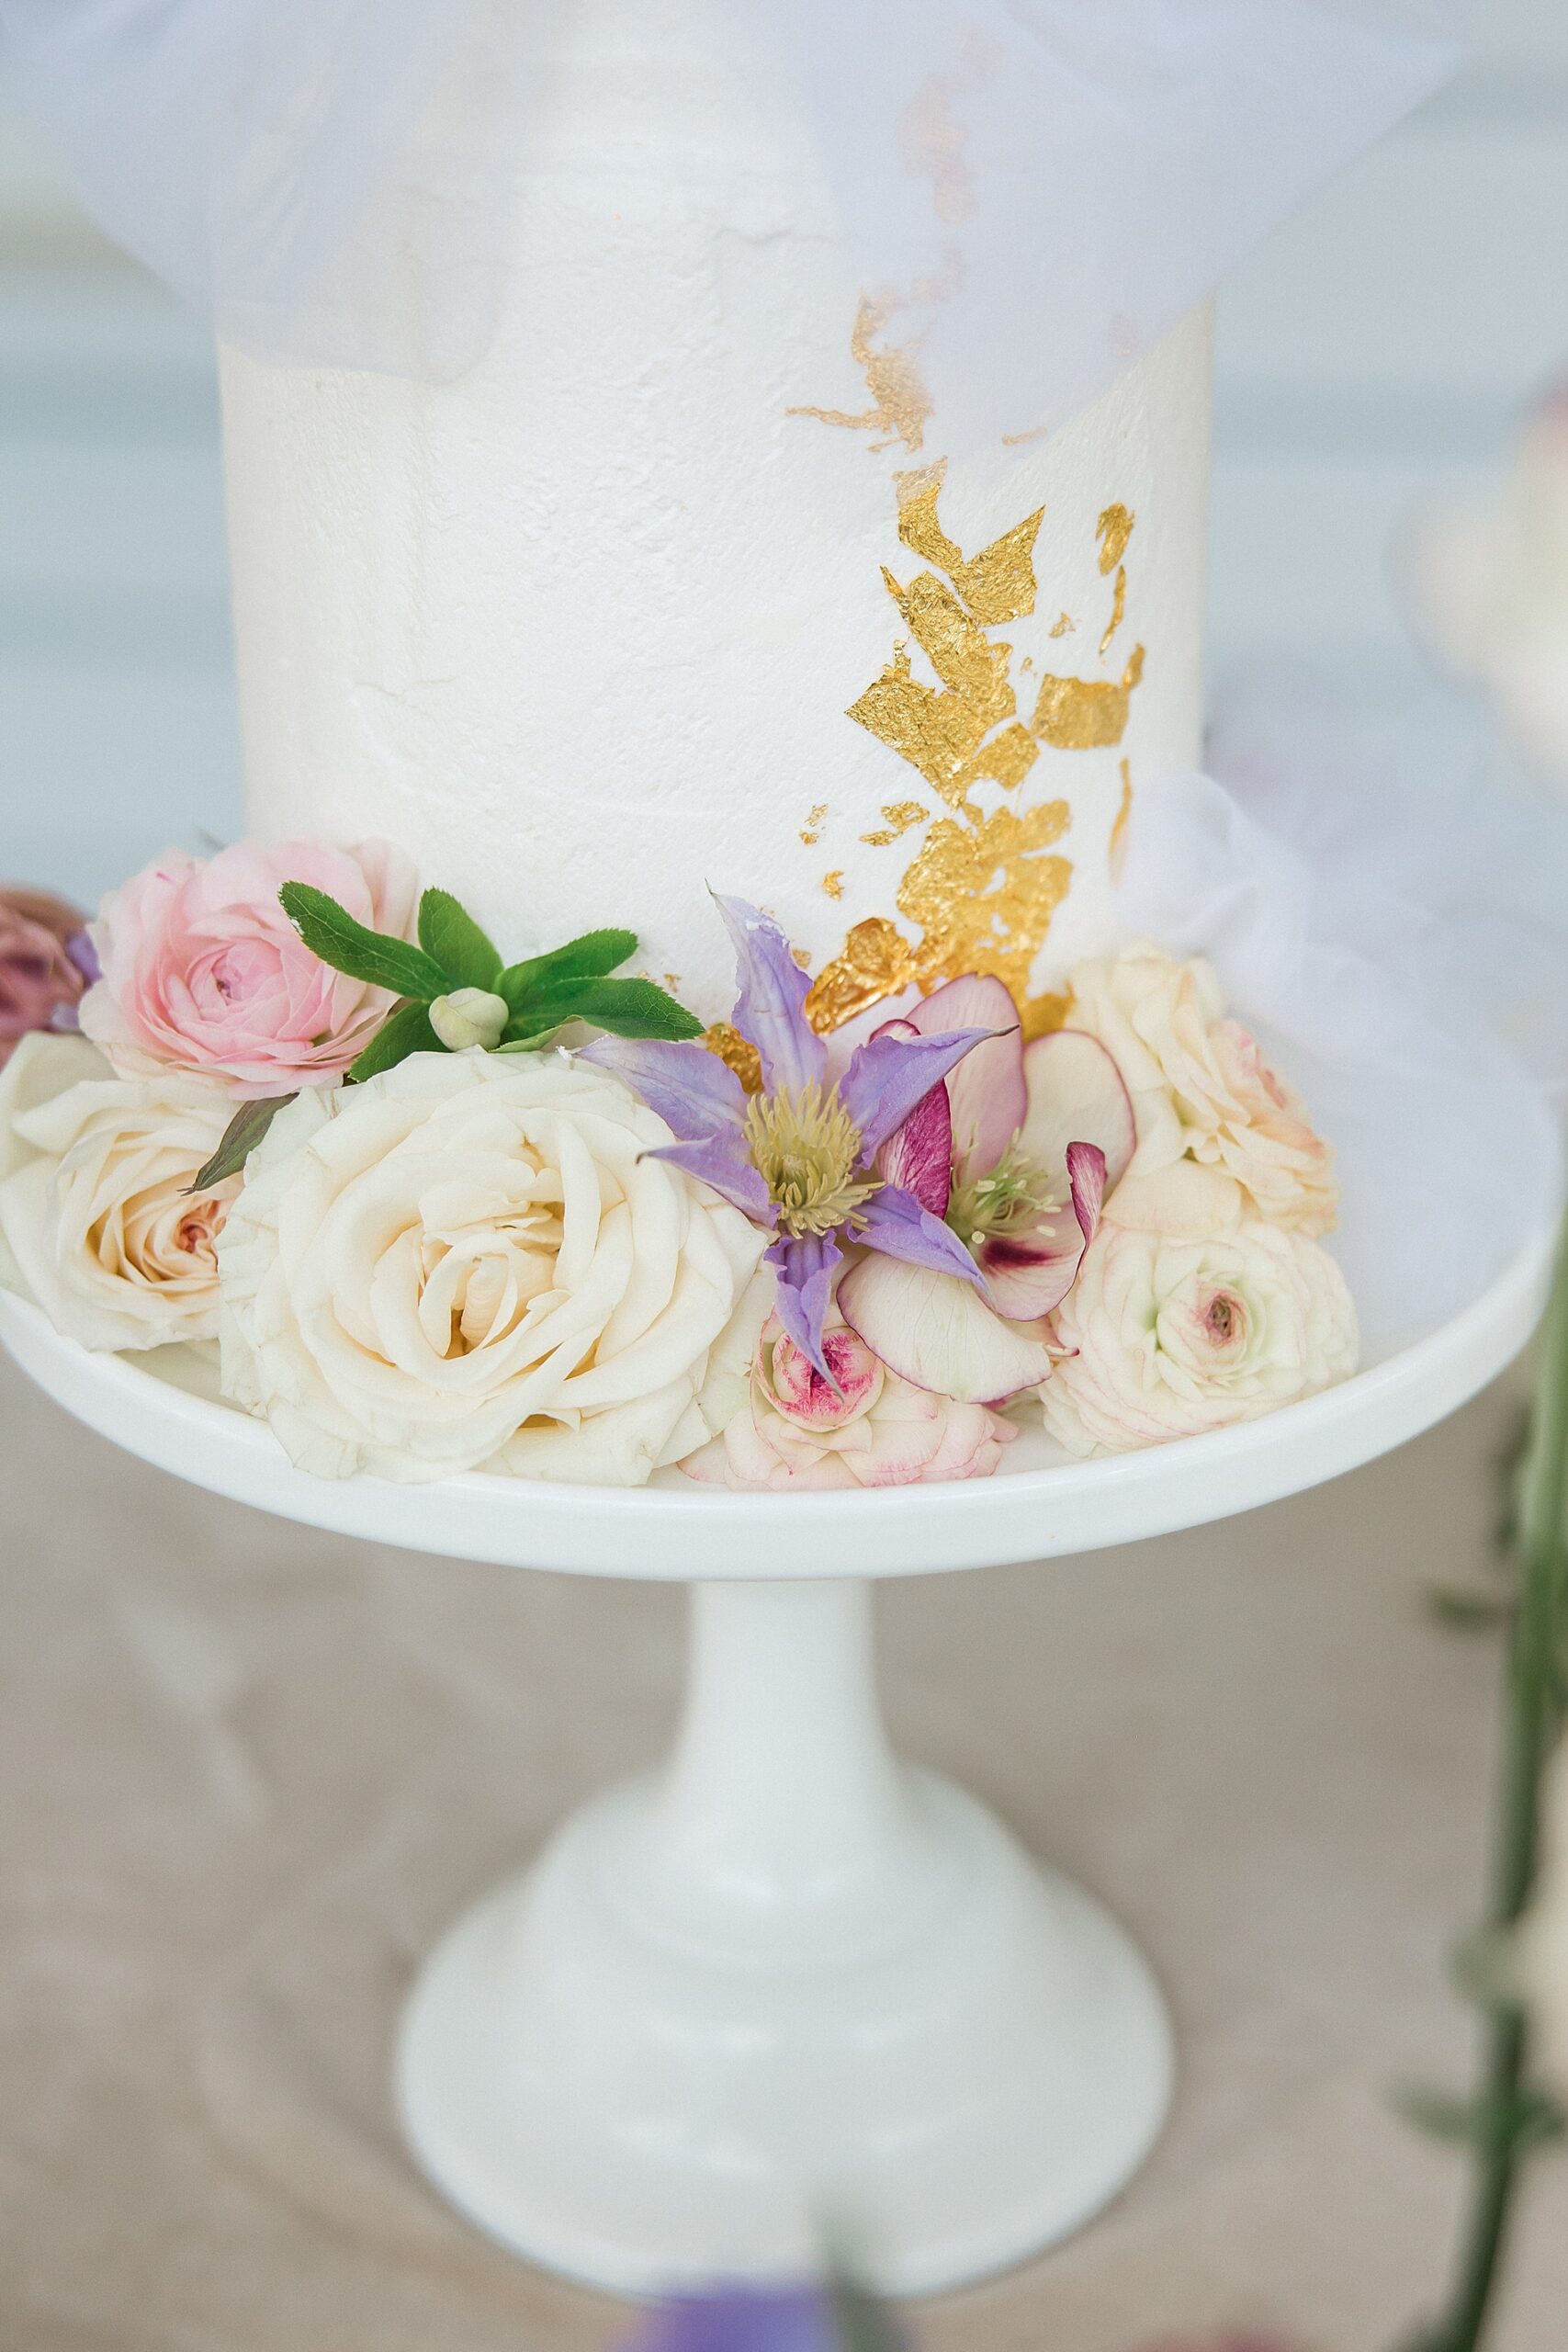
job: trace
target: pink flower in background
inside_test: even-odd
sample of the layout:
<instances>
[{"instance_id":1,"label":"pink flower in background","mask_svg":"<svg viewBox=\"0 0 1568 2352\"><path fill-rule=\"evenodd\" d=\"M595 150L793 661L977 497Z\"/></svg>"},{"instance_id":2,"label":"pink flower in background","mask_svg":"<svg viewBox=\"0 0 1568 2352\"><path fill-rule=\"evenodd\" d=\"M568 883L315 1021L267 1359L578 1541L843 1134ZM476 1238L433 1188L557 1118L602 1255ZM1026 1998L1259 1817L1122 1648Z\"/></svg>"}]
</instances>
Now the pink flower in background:
<instances>
[{"instance_id":1,"label":"pink flower in background","mask_svg":"<svg viewBox=\"0 0 1568 2352\"><path fill-rule=\"evenodd\" d=\"M716 1438L680 1465L694 1480L746 1489L840 1489L964 1479L991 1475L1016 1433L1011 1426L980 1404L962 1404L916 1386L894 1374L831 1309L820 1345L831 1379L823 1376L773 1313L762 1329L753 1362L749 1397Z\"/></svg>"},{"instance_id":2,"label":"pink flower in background","mask_svg":"<svg viewBox=\"0 0 1568 2352\"><path fill-rule=\"evenodd\" d=\"M172 851L105 899L90 934L102 964L102 979L82 1001L81 1027L125 1076L181 1068L215 1075L239 1098L266 1098L337 1080L372 1036L396 1000L387 992L333 971L303 944L278 902L278 888L289 879L308 883L335 898L357 921L377 931L408 936L418 888L413 867L392 845L374 840L344 849L313 840L265 845L243 841L205 861Z\"/></svg>"},{"instance_id":3,"label":"pink flower in background","mask_svg":"<svg viewBox=\"0 0 1568 2352\"><path fill-rule=\"evenodd\" d=\"M30 1033L75 1024L75 1007L95 973L85 932L85 918L69 903L48 893L15 887L0 888L0 1068L22 1037Z\"/></svg>"}]
</instances>

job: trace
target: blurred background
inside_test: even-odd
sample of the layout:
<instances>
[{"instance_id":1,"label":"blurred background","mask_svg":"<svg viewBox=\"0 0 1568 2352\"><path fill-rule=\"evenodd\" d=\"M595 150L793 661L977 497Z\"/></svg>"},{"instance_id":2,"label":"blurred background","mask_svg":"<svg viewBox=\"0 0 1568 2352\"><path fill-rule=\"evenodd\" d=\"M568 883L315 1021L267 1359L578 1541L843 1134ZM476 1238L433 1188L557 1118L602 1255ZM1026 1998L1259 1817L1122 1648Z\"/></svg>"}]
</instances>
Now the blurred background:
<instances>
[{"instance_id":1,"label":"blurred background","mask_svg":"<svg viewBox=\"0 0 1568 2352\"><path fill-rule=\"evenodd\" d=\"M1327 679L1345 704L1379 709L1440 692L1412 642L1390 579L1390 543L1412 510L1435 495L1484 480L1499 465L1524 406L1568 364L1568 10L1560 0L1483 0L1478 54L1463 76L1274 237L1221 298L1209 644L1212 696L1220 711L1263 672ZM197 826L224 839L242 830L212 356L202 325L97 236L0 89L0 737L6 757L4 864L10 876L50 882L85 899Z\"/></svg>"}]
</instances>

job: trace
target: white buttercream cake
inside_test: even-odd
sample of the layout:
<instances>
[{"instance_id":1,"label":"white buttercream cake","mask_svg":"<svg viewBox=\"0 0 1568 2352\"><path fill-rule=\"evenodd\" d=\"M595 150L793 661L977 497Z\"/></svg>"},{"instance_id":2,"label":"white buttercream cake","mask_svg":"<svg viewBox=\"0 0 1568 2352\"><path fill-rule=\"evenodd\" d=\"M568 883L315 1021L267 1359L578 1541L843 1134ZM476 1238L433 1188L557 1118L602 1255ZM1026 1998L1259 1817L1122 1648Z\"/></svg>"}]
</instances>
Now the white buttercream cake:
<instances>
[{"instance_id":1,"label":"white buttercream cake","mask_svg":"<svg viewBox=\"0 0 1568 2352\"><path fill-rule=\"evenodd\" d=\"M520 143L498 331L485 358L453 384L276 366L227 350L221 373L247 795L256 834L392 837L519 955L602 922L636 929L643 965L708 1021L729 1008L731 961L709 886L773 911L818 978L812 1015L827 1028L903 987L996 970L1044 1028L1066 967L1115 935L1110 878L1142 797L1198 754L1211 340L1207 314L1195 314L1078 417L1047 434L1027 413L993 447L951 448L922 387L915 298L860 284L826 188L786 110L762 103L695 0L655 13L638 0L591 0L561 12ZM1049 319L1019 323L1044 344Z\"/></svg>"}]
</instances>

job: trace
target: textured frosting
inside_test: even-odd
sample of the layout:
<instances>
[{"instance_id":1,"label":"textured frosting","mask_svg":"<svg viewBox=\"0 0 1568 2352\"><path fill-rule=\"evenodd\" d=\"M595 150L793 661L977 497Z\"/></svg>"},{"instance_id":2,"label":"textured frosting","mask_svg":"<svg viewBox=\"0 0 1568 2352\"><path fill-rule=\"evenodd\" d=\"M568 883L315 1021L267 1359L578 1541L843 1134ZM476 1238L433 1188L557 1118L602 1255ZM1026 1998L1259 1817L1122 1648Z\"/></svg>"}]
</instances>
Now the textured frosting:
<instances>
[{"instance_id":1,"label":"textured frosting","mask_svg":"<svg viewBox=\"0 0 1568 2352\"><path fill-rule=\"evenodd\" d=\"M728 1010L729 959L705 887L752 898L776 913L823 982L825 1021L901 985L987 966L1045 1001L1066 963L1115 935L1110 881L1118 838L1161 773L1197 759L1211 342L1207 314L1191 317L1096 404L1046 439L1022 415L1008 443L948 458L895 296L865 301L783 96L739 58L707 0L586 0L549 14L513 196L512 268L494 347L455 385L281 368L223 352L226 461L248 802L256 833L389 834L520 955L605 922L637 929L647 971L671 978L705 1019Z\"/></svg>"}]
</instances>

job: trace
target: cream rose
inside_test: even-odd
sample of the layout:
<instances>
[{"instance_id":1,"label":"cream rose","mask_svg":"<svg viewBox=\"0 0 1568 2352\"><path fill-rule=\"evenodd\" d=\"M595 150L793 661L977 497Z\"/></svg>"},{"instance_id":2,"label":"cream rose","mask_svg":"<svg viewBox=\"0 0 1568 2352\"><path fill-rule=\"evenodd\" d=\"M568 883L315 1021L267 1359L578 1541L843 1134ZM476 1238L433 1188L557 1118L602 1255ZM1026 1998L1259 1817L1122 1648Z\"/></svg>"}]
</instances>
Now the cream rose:
<instances>
[{"instance_id":1,"label":"cream rose","mask_svg":"<svg viewBox=\"0 0 1568 2352\"><path fill-rule=\"evenodd\" d=\"M1568 2101L1568 1744L1566 1740L1550 1767L1543 1793L1543 1834L1540 1874L1536 1893L1518 1940L1518 1989L1532 2013L1543 2072L1558 2097Z\"/></svg>"},{"instance_id":2,"label":"cream rose","mask_svg":"<svg viewBox=\"0 0 1568 2352\"><path fill-rule=\"evenodd\" d=\"M418 1055L357 1088L302 1094L280 1114L248 1164L244 1193L220 1241L225 1393L267 1419L295 1463L325 1476L364 1470L408 1483L480 1466L582 1483L635 1485L705 1442L739 1401L761 1306L746 1295L768 1237L684 1170L648 1154L671 1140L669 1129L614 1076L550 1056ZM737 1342L730 1327L753 1317Z\"/></svg>"},{"instance_id":3,"label":"cream rose","mask_svg":"<svg viewBox=\"0 0 1568 2352\"><path fill-rule=\"evenodd\" d=\"M1111 1053L1133 1099L1139 1140L1132 1172L1153 1173L1184 1155L1226 1171L1240 1183L1258 1215L1314 1238L1333 1229L1338 1200L1332 1150L1313 1130L1299 1095L1269 1065L1255 1040L1240 1023L1224 1017L1224 1001L1213 969L1202 957L1180 961L1143 942L1115 957L1081 963L1072 973L1072 1026L1094 1036Z\"/></svg>"},{"instance_id":4,"label":"cream rose","mask_svg":"<svg viewBox=\"0 0 1568 2352\"><path fill-rule=\"evenodd\" d=\"M1210 1430L1263 1415L1331 1385L1355 1370L1357 1336L1354 1308L1339 1268L1322 1248L1303 1235L1239 1213L1240 1189L1216 1172L1180 1162L1163 1177L1129 1178L1084 1257L1075 1286L1053 1317L1053 1332L1065 1355L1039 1393L1047 1430L1075 1456L1120 1452ZM1136 1225L1120 1221L1134 1209L1147 1220Z\"/></svg>"},{"instance_id":5,"label":"cream rose","mask_svg":"<svg viewBox=\"0 0 1568 2352\"><path fill-rule=\"evenodd\" d=\"M117 1080L97 1050L80 1036L35 1035L23 1038L0 1077L0 1228L5 1238L7 1278L41 1306L58 1329L92 1349L116 1351L217 1339L219 1319L217 1236L241 1184L237 1176L193 1196L191 1181L215 1150L233 1111L232 1098L208 1078L173 1072L144 1080Z\"/></svg>"}]
</instances>

